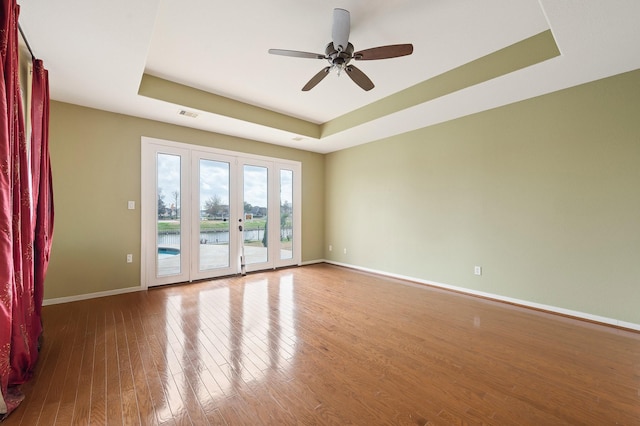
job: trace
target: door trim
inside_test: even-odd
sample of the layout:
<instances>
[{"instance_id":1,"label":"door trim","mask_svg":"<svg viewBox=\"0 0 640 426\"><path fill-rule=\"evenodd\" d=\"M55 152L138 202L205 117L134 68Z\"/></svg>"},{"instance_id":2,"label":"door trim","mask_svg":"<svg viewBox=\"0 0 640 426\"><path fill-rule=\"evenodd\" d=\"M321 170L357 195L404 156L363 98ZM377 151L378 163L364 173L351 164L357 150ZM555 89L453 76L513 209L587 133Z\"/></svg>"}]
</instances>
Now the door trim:
<instances>
[{"instance_id":1,"label":"door trim","mask_svg":"<svg viewBox=\"0 0 640 426\"><path fill-rule=\"evenodd\" d=\"M302 238L301 234L302 202L302 166L302 162L278 158L245 153L192 144L142 136L141 141L141 200L140 205L141 229L140 264L141 287L145 289L149 287L150 274L155 272L149 263L148 256L155 255L156 247L150 247L149 241L153 236L151 229L155 229L155 224L149 223L153 217L155 210L154 203L149 201L147 196L151 190L155 194L155 177L151 179L153 166L149 158L158 146L165 147L169 149L188 150L190 155L186 159L192 168L193 153L198 152L236 158L236 165L251 160L269 163L273 169L271 174L275 175L270 184L270 192L274 190L268 209L279 212L280 208L279 193L279 179L280 169L291 170L294 172L293 198L294 209L293 228L294 241L292 258L283 260L277 255L270 253L273 260L266 269L297 265L301 265L301 256ZM187 265L190 281L203 278L193 276L192 268L193 260ZM278 228L269 228L269 235L277 236ZM237 218L230 218L231 226L237 225ZM183 200L192 208L195 200ZM188 229L186 234L192 239L192 229ZM244 209L240 208L237 214L242 214ZM193 179L193 169L188 178ZM190 250L193 245L190 241L185 243L190 245ZM274 250L281 245L272 245Z\"/></svg>"}]
</instances>

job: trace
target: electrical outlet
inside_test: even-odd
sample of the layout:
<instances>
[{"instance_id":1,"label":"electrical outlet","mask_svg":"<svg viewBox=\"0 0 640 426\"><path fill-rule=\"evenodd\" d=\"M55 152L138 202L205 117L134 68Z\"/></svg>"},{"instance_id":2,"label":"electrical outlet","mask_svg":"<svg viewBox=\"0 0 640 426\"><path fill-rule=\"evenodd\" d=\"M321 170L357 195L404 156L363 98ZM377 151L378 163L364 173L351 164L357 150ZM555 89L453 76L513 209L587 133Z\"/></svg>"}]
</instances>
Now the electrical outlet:
<instances>
[{"instance_id":1,"label":"electrical outlet","mask_svg":"<svg viewBox=\"0 0 640 426\"><path fill-rule=\"evenodd\" d=\"M134 210L135 208L135 201L128 201L127 205L129 210Z\"/></svg>"},{"instance_id":2,"label":"electrical outlet","mask_svg":"<svg viewBox=\"0 0 640 426\"><path fill-rule=\"evenodd\" d=\"M347 254L347 250L345 247L343 250L344 254Z\"/></svg>"},{"instance_id":3,"label":"electrical outlet","mask_svg":"<svg viewBox=\"0 0 640 426\"><path fill-rule=\"evenodd\" d=\"M480 266L475 266L474 269L474 274L480 276L482 275L482 267Z\"/></svg>"},{"instance_id":4,"label":"electrical outlet","mask_svg":"<svg viewBox=\"0 0 640 426\"><path fill-rule=\"evenodd\" d=\"M127 263L132 263L133 261L133 255L131 254L127 254L126 259Z\"/></svg>"},{"instance_id":5,"label":"electrical outlet","mask_svg":"<svg viewBox=\"0 0 640 426\"><path fill-rule=\"evenodd\" d=\"M332 245L328 245L330 246L328 248L331 253L332 250Z\"/></svg>"}]
</instances>

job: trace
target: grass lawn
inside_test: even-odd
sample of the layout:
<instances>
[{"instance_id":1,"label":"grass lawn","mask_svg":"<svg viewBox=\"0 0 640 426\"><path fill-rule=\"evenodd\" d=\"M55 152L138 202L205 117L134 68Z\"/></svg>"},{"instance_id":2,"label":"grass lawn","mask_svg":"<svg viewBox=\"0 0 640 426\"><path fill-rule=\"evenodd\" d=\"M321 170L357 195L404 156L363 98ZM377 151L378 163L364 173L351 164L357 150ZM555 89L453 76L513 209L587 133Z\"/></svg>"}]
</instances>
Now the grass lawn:
<instances>
[{"instance_id":1,"label":"grass lawn","mask_svg":"<svg viewBox=\"0 0 640 426\"><path fill-rule=\"evenodd\" d=\"M229 229L230 221L212 220L205 220L200 222L200 230L210 230L214 231L217 230L224 231ZM157 224L157 231L179 231L180 227L180 223L179 220L160 220ZM260 218L246 221L245 224L246 230L265 229L266 219Z\"/></svg>"}]
</instances>

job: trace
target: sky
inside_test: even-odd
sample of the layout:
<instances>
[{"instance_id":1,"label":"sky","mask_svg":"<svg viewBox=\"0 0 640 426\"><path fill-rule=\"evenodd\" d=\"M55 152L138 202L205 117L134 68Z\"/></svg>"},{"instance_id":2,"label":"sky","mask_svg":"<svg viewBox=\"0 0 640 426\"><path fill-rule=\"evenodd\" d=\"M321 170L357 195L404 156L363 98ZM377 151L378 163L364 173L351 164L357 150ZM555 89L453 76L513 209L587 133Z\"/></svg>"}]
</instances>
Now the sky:
<instances>
[{"instance_id":1,"label":"sky","mask_svg":"<svg viewBox=\"0 0 640 426\"><path fill-rule=\"evenodd\" d=\"M203 210L205 202L216 195L220 198L222 204L229 205L229 190L230 174L229 163L225 162L200 159L200 205ZM162 189L165 205L170 206L174 201L173 193L180 190L180 156L176 155L159 153L157 159L157 177L158 187ZM244 165L244 201L254 206L267 207L267 168L259 166ZM280 178L280 197L282 202L286 201L292 204L292 185L293 173L289 171L282 171Z\"/></svg>"}]
</instances>

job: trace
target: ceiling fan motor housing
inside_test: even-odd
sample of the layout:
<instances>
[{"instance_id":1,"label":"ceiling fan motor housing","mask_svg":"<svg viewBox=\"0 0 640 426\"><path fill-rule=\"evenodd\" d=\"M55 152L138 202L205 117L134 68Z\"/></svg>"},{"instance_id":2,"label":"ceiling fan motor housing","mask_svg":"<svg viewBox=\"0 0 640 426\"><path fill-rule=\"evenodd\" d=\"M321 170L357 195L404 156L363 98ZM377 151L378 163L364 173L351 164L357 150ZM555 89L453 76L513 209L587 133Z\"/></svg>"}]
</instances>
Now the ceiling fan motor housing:
<instances>
[{"instance_id":1,"label":"ceiling fan motor housing","mask_svg":"<svg viewBox=\"0 0 640 426\"><path fill-rule=\"evenodd\" d=\"M354 50L354 46L349 42L346 49L341 51L335 48L333 42L331 42L326 46L325 53L326 57L328 61L332 66L337 67L344 69L345 67L353 57Z\"/></svg>"}]
</instances>

